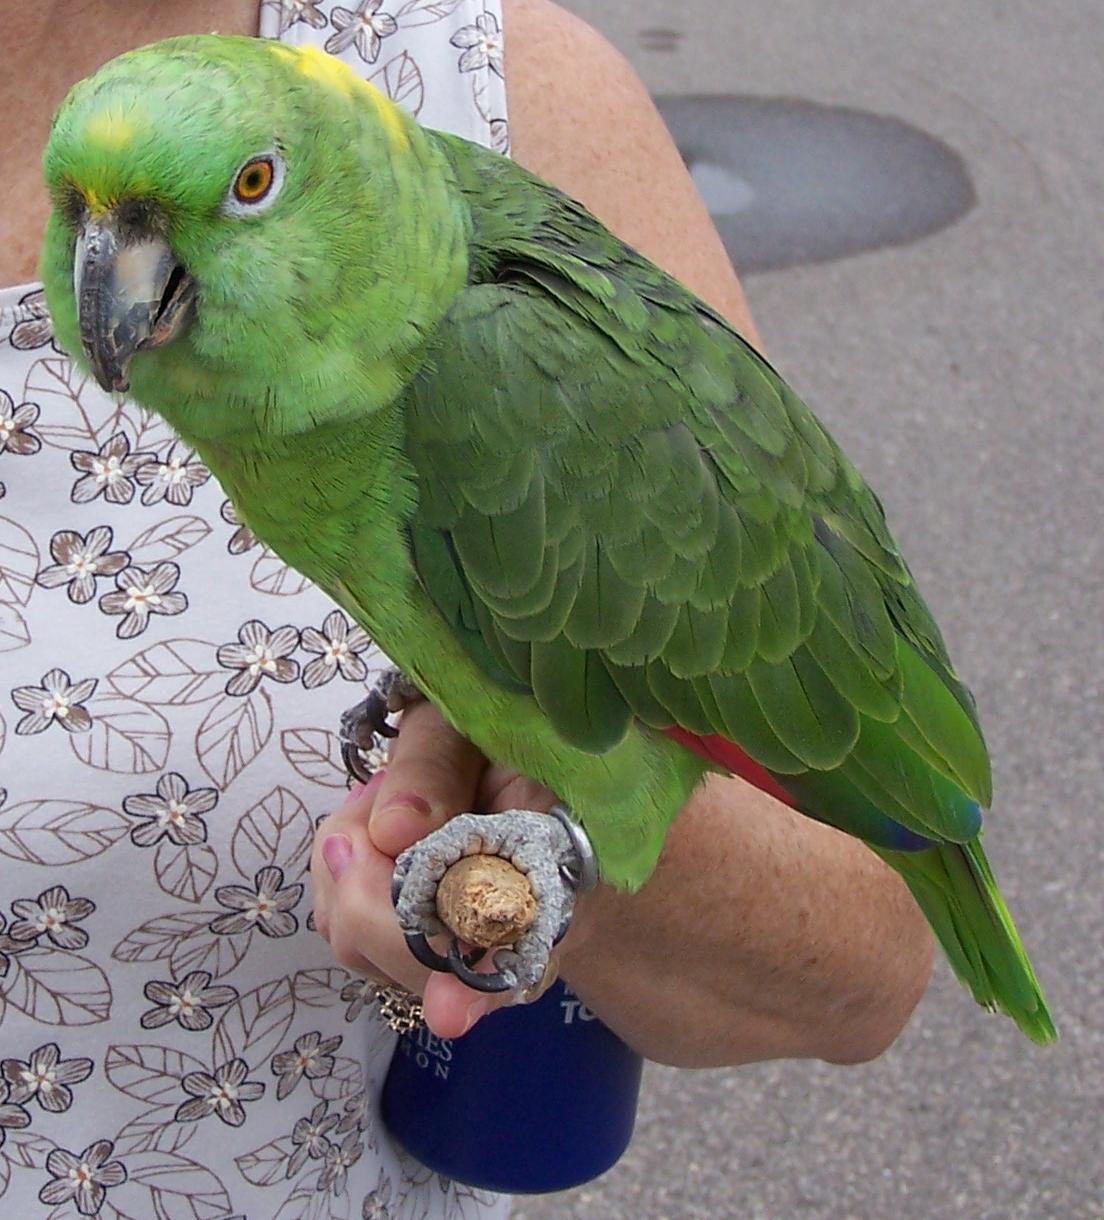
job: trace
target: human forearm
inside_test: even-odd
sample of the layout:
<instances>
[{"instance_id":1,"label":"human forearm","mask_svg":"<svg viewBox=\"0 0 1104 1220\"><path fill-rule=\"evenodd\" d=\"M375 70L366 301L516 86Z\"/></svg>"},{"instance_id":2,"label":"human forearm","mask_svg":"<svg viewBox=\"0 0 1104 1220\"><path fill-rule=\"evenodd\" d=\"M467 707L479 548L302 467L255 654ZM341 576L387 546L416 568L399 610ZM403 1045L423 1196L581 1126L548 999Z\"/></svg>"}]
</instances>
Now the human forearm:
<instances>
[{"instance_id":1,"label":"human forearm","mask_svg":"<svg viewBox=\"0 0 1104 1220\"><path fill-rule=\"evenodd\" d=\"M635 896L604 888L588 900L566 949L563 973L587 1003L647 1057L688 1067L783 1057L814 1056L837 1062L861 1061L882 1052L900 1030L926 987L933 951L925 923L901 880L859 842L793 813L739 781L715 777L699 790L672 827L657 872Z\"/></svg>"}]
</instances>

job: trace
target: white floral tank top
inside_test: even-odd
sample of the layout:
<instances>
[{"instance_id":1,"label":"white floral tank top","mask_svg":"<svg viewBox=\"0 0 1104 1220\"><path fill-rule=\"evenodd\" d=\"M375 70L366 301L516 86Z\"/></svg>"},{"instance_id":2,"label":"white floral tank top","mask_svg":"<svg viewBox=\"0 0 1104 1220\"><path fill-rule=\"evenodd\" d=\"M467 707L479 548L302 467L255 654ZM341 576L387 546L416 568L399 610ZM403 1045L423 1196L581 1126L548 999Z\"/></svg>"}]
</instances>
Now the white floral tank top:
<instances>
[{"instance_id":1,"label":"white floral tank top","mask_svg":"<svg viewBox=\"0 0 1104 1220\"><path fill-rule=\"evenodd\" d=\"M506 1214L507 1201L451 1183L401 1156L381 1128L376 1104L394 1040L365 1001L364 983L338 966L312 927L307 868L314 823L343 800L345 784L335 734L341 711L358 700L382 659L362 630L249 535L206 467L157 420L128 402L108 398L56 347L38 285L0 289L0 1215L27 1220L96 1216L109 1220L322 1220L476 1220ZM500 14L496 0L263 0L259 34L298 44L315 43L343 59L425 122L505 150L507 139Z\"/></svg>"}]
</instances>

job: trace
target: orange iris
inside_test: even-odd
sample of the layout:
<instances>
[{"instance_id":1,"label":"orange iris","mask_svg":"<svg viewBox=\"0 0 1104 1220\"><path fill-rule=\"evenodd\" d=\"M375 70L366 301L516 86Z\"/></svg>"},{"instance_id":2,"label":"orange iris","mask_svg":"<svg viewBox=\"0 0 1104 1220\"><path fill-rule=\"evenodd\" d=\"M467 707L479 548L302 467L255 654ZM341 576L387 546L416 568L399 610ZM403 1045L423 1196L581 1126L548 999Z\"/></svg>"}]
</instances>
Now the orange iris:
<instances>
[{"instance_id":1,"label":"orange iris","mask_svg":"<svg viewBox=\"0 0 1104 1220\"><path fill-rule=\"evenodd\" d=\"M245 164L239 172L233 186L234 197L241 203L255 203L263 199L272 186L274 178L274 168L270 158L257 158Z\"/></svg>"}]
</instances>

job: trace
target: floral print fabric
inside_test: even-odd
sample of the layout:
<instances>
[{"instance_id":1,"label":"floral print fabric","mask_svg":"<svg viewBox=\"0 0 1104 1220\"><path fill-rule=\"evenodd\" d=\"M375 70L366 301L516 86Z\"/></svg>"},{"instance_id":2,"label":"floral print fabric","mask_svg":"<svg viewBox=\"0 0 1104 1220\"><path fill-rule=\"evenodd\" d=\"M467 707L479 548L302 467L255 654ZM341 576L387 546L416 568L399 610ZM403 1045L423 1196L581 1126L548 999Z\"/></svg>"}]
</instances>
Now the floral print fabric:
<instances>
[{"instance_id":1,"label":"floral print fabric","mask_svg":"<svg viewBox=\"0 0 1104 1220\"><path fill-rule=\"evenodd\" d=\"M465 1220L505 1214L506 1202L451 1183L400 1156L379 1125L376 1101L394 1042L366 1000L365 981L339 968L312 927L306 865L316 821L343 800L345 784L335 734L341 711L356 702L384 660L362 629L252 537L203 463L160 422L131 403L106 396L57 348L38 286L0 289L0 1214L33 1218L320 1220L325 1217ZM342 6L318 0L263 0L259 32L336 53L424 121L506 150L500 12L481 0L363 0Z\"/></svg>"}]
</instances>

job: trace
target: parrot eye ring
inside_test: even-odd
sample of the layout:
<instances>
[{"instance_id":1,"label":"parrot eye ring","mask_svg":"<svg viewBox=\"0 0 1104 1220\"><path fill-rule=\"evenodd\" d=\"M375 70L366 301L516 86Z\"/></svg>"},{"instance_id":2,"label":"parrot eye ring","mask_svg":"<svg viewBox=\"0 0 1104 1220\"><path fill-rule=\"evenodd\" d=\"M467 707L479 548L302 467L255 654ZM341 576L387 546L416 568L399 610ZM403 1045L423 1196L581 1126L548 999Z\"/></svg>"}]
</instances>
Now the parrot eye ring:
<instances>
[{"instance_id":1,"label":"parrot eye ring","mask_svg":"<svg viewBox=\"0 0 1104 1220\"><path fill-rule=\"evenodd\" d=\"M278 151L272 149L249 157L238 169L222 205L223 213L234 216L244 216L253 215L266 209L275 201L283 184L286 171L286 163Z\"/></svg>"}]
</instances>

